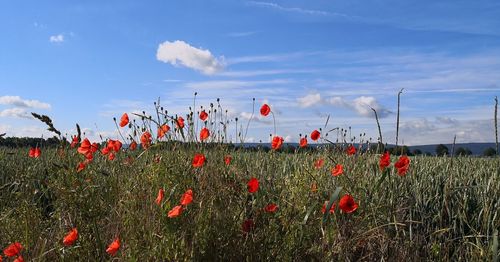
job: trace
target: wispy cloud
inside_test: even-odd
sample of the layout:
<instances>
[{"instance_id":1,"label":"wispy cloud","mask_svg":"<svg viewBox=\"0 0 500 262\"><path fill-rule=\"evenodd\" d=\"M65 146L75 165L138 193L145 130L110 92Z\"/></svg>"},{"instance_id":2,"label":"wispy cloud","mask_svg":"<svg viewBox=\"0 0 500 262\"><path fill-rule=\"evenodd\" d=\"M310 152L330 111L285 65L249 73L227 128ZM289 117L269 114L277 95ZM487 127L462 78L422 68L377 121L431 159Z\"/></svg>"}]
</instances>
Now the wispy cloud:
<instances>
[{"instance_id":1,"label":"wispy cloud","mask_svg":"<svg viewBox=\"0 0 500 262\"><path fill-rule=\"evenodd\" d=\"M318 93L312 93L314 94L309 94L303 97L301 97L297 99L299 106L305 108L310 107L316 105L322 104L323 102L323 101L320 94Z\"/></svg>"},{"instance_id":2,"label":"wispy cloud","mask_svg":"<svg viewBox=\"0 0 500 262\"><path fill-rule=\"evenodd\" d=\"M177 40L173 42L166 41L160 44L157 50L156 58L160 61L171 64L175 66L180 65L193 69L207 75L211 75L221 71L224 69L224 57L215 58L209 50L196 48L183 41Z\"/></svg>"},{"instance_id":3,"label":"wispy cloud","mask_svg":"<svg viewBox=\"0 0 500 262\"><path fill-rule=\"evenodd\" d=\"M453 120L453 124L451 124L447 121L443 122L443 119L435 119L422 118L401 122L399 138L407 145L414 145L448 143L452 142L455 135L457 136L457 143L482 142L491 142L493 139L493 121L489 120L475 119L477 120ZM394 131L384 132L384 136L390 139L394 137L395 133ZM387 142L392 143L392 141Z\"/></svg>"},{"instance_id":4,"label":"wispy cloud","mask_svg":"<svg viewBox=\"0 0 500 262\"><path fill-rule=\"evenodd\" d=\"M308 74L313 73L318 71L319 70L311 69L271 69L267 70L259 70L231 71L227 71L219 73L218 76L231 77L254 77L259 76L274 75L295 74Z\"/></svg>"},{"instance_id":5,"label":"wispy cloud","mask_svg":"<svg viewBox=\"0 0 500 262\"><path fill-rule=\"evenodd\" d=\"M30 119L33 117L25 110L27 109L19 108L8 108L10 109L5 109L1 111L0 112L0 117L4 117L23 118Z\"/></svg>"},{"instance_id":6,"label":"wispy cloud","mask_svg":"<svg viewBox=\"0 0 500 262\"><path fill-rule=\"evenodd\" d=\"M242 32L233 32L228 34L229 37L246 37L257 34L259 32L257 31L246 31Z\"/></svg>"},{"instance_id":7,"label":"wispy cloud","mask_svg":"<svg viewBox=\"0 0 500 262\"><path fill-rule=\"evenodd\" d=\"M0 104L5 105L11 105L19 107L33 108L46 109L50 109L51 105L47 103L36 100L33 100L23 99L19 96L0 96Z\"/></svg>"},{"instance_id":8,"label":"wispy cloud","mask_svg":"<svg viewBox=\"0 0 500 262\"><path fill-rule=\"evenodd\" d=\"M306 9L297 7L287 7L280 5L276 3L270 2L252 1L248 1L247 4L257 6L264 7L286 12L291 12L309 15L330 16L340 16L349 18L353 16L350 16L345 14L339 13L330 12L319 10Z\"/></svg>"},{"instance_id":9,"label":"wispy cloud","mask_svg":"<svg viewBox=\"0 0 500 262\"><path fill-rule=\"evenodd\" d=\"M209 81L191 82L185 83L185 87L195 90L219 89L238 89L242 88L259 86L268 85L280 85L287 84L292 81L288 79L275 79L273 80L264 80L260 81L254 80L255 81L232 80L219 80Z\"/></svg>"},{"instance_id":10,"label":"wispy cloud","mask_svg":"<svg viewBox=\"0 0 500 262\"><path fill-rule=\"evenodd\" d=\"M298 52L283 53L273 54L259 55L255 55L236 57L226 59L226 64L229 65L245 63L256 63L275 62L279 62L288 61L305 57L316 55L320 55L325 53L325 51L300 51ZM329 52L331 51L326 51Z\"/></svg>"},{"instance_id":11,"label":"wispy cloud","mask_svg":"<svg viewBox=\"0 0 500 262\"><path fill-rule=\"evenodd\" d=\"M142 111L148 111L153 109L153 101L148 101L148 103L143 101L118 99L120 100L112 100L102 106L102 110L98 113L101 117L110 118L114 117L118 118L124 113L134 113L142 114ZM129 117L134 118L136 117L131 114Z\"/></svg>"},{"instance_id":12,"label":"wispy cloud","mask_svg":"<svg viewBox=\"0 0 500 262\"><path fill-rule=\"evenodd\" d=\"M162 82L173 83L181 82L184 80L176 79L165 79L161 81L164 81Z\"/></svg>"},{"instance_id":13,"label":"wispy cloud","mask_svg":"<svg viewBox=\"0 0 500 262\"><path fill-rule=\"evenodd\" d=\"M337 96L324 98L318 93L311 93L305 96L297 98L298 105L302 108L306 108L318 106L323 105L330 105L345 108L351 110L355 112L359 115L365 117L374 117L374 112L373 114L372 108L376 110L379 117L382 118L387 117L391 112L379 103L376 98L369 96L360 96L352 100L346 100L345 98Z\"/></svg>"},{"instance_id":14,"label":"wispy cloud","mask_svg":"<svg viewBox=\"0 0 500 262\"><path fill-rule=\"evenodd\" d=\"M63 34L59 34L57 35L53 35L49 37L49 41L52 43L61 43L65 41L64 35Z\"/></svg>"}]
</instances>

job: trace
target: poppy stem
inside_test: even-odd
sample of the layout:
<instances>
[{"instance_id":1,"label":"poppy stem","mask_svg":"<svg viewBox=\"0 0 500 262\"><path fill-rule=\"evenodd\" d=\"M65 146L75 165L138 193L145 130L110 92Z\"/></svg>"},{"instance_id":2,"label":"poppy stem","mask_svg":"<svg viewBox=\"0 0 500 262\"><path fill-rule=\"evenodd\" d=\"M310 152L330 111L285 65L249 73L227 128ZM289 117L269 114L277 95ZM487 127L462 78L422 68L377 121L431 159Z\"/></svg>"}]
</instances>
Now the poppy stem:
<instances>
[{"instance_id":1,"label":"poppy stem","mask_svg":"<svg viewBox=\"0 0 500 262\"><path fill-rule=\"evenodd\" d=\"M494 117L495 132L495 136L496 152L497 156L500 155L498 151L499 151L498 134L498 123L497 119L498 113L497 115L498 107L498 100L497 96L495 96L495 100Z\"/></svg>"},{"instance_id":2,"label":"poppy stem","mask_svg":"<svg viewBox=\"0 0 500 262\"><path fill-rule=\"evenodd\" d=\"M396 142L395 140L396 146L395 144L397 150L398 145L399 129L400 110L400 96L402 93L404 89L403 87L398 93L398 97L397 110L397 118L396 135Z\"/></svg>"},{"instance_id":3,"label":"poppy stem","mask_svg":"<svg viewBox=\"0 0 500 262\"><path fill-rule=\"evenodd\" d=\"M199 115L198 113L195 117L196 111L196 100L197 92L194 93L193 104L193 118L196 118L196 124L194 130L194 134L193 134L195 142L197 142L198 138L197 139L198 129L198 121ZM194 123L194 119L192 119L193 125Z\"/></svg>"},{"instance_id":4,"label":"poppy stem","mask_svg":"<svg viewBox=\"0 0 500 262\"><path fill-rule=\"evenodd\" d=\"M243 138L243 143L246 140L247 134L249 127L251 121L254 115L255 107L255 98L253 98L252 111L252 113L247 123L247 128L246 126L245 134Z\"/></svg>"},{"instance_id":5,"label":"poppy stem","mask_svg":"<svg viewBox=\"0 0 500 262\"><path fill-rule=\"evenodd\" d=\"M116 118L114 118L114 122L120 136L123 140L123 142L126 142L126 140L123 136L117 123Z\"/></svg>"},{"instance_id":6,"label":"poppy stem","mask_svg":"<svg viewBox=\"0 0 500 262\"><path fill-rule=\"evenodd\" d=\"M274 131L274 135L276 136L277 135L276 124L275 117L273 111L271 111L272 117L273 117Z\"/></svg>"}]
</instances>

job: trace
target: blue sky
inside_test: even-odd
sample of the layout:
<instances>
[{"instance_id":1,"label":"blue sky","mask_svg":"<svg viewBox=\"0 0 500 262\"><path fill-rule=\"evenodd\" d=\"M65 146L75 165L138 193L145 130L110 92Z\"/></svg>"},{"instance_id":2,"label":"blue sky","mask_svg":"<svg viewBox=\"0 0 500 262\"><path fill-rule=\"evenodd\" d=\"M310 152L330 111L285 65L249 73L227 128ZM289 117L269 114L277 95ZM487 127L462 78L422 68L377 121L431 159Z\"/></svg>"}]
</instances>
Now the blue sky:
<instances>
[{"instance_id":1,"label":"blue sky","mask_svg":"<svg viewBox=\"0 0 500 262\"><path fill-rule=\"evenodd\" d=\"M331 115L329 127L352 127L354 135L364 132L372 138L378 137L370 105L379 111L385 142L394 143L396 115L397 93L403 87L400 138L405 144L448 143L457 135L457 142L493 142L493 114L494 96L500 94L500 2L493 1L247 1L38 1L1 1L0 6L0 131L11 136L48 136L43 124L29 118L28 111L50 115L59 129L72 134L76 122L84 127L88 136L95 139L99 134L116 139L112 117L118 117L124 112L146 111L152 113L154 102L159 96L164 107L173 113L185 114L192 103L193 92L198 92L198 104L206 107L219 96L232 117L248 118L254 96L258 105L268 102L276 113L279 134L289 141L297 141L299 133L305 134L324 125L327 115ZM267 140L273 128L269 120L258 117L253 123L249 135L252 141Z\"/></svg>"}]
</instances>

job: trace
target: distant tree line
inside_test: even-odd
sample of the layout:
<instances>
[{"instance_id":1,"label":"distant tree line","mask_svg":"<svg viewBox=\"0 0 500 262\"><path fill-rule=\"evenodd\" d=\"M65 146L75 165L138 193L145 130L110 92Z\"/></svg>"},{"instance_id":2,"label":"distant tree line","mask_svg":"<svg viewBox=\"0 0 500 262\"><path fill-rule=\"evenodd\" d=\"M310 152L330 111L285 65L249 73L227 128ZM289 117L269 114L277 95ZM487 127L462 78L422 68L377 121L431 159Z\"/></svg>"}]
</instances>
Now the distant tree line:
<instances>
[{"instance_id":1,"label":"distant tree line","mask_svg":"<svg viewBox=\"0 0 500 262\"><path fill-rule=\"evenodd\" d=\"M436 146L436 155L439 156L446 156L450 155L450 153L448 147L442 144L440 144ZM459 147L455 150L454 155L457 156L468 156L472 155L472 151L470 149L462 147ZM487 147L483 152L483 156L490 157L495 156L496 154L496 150L491 147Z\"/></svg>"},{"instance_id":2,"label":"distant tree line","mask_svg":"<svg viewBox=\"0 0 500 262\"><path fill-rule=\"evenodd\" d=\"M56 147L66 142L60 140L56 136L46 139L42 138L22 137L6 137L0 136L0 146L5 147L15 148L20 147L33 147L37 146L50 147Z\"/></svg>"},{"instance_id":3,"label":"distant tree line","mask_svg":"<svg viewBox=\"0 0 500 262\"><path fill-rule=\"evenodd\" d=\"M56 147L62 144L68 144L67 140L61 140L56 136L46 139L42 138L22 137L8 137L0 136L0 146L12 148L41 146L46 147ZM419 149L410 150L408 146L389 147L388 145L372 144L368 147L366 146L362 146L362 151L368 148L370 152L381 153L387 151L389 151L391 155L406 155L410 156L421 155L433 155L429 152L423 152ZM330 151L338 151L342 150L342 146L338 144L323 145L316 147L309 146L305 148L300 148L290 144L284 144L280 152L289 153L293 153L298 150L302 152L310 152L314 151L318 148L326 149ZM205 145L209 148L223 146L229 149L234 149L246 151L269 151L271 150L270 146L264 144L262 145L257 144L252 146L247 147L231 144L226 144L222 145L217 143L212 143ZM450 151L447 146L443 144L436 145L435 154L438 156L450 156ZM166 149L170 148L189 147L189 143L174 142L162 142L162 148ZM456 156L468 156L472 155L472 151L470 149L463 147L458 147L453 154ZM483 156L491 157L496 155L496 150L492 147L488 147L483 152Z\"/></svg>"}]
</instances>

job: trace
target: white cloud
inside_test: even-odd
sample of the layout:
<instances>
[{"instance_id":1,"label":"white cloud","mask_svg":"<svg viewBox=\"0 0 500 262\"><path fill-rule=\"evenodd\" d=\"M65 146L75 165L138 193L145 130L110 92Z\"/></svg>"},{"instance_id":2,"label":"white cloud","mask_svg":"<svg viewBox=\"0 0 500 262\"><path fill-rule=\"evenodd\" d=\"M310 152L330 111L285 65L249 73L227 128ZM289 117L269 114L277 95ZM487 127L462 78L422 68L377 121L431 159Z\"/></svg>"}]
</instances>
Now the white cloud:
<instances>
[{"instance_id":1,"label":"white cloud","mask_svg":"<svg viewBox=\"0 0 500 262\"><path fill-rule=\"evenodd\" d=\"M319 93L315 93L313 94L309 94L303 97L297 99L299 106L304 108L306 107L310 107L318 104L322 102L321 96Z\"/></svg>"},{"instance_id":2,"label":"white cloud","mask_svg":"<svg viewBox=\"0 0 500 262\"><path fill-rule=\"evenodd\" d=\"M6 133L6 136L11 137L42 137L42 136L46 138L55 136L54 135L54 133L49 132L46 128L39 126L31 126L33 125L25 126L18 126L4 125L0 125L0 133Z\"/></svg>"},{"instance_id":3,"label":"white cloud","mask_svg":"<svg viewBox=\"0 0 500 262\"><path fill-rule=\"evenodd\" d=\"M377 100L373 97L362 96L353 100L353 102L352 106L356 112L360 115L367 117L372 117L374 114L371 108L375 109L377 111L378 117L383 118L387 116L390 112L379 104Z\"/></svg>"},{"instance_id":4,"label":"white cloud","mask_svg":"<svg viewBox=\"0 0 500 262\"><path fill-rule=\"evenodd\" d=\"M119 119L123 113L127 112L130 118L133 119L139 118L132 113L142 114L142 111L146 111L146 114L154 108L153 103L148 103L141 101L131 100L119 99L117 100L112 100L108 103L104 104L101 111L99 112L99 116L109 118L115 117Z\"/></svg>"},{"instance_id":5,"label":"white cloud","mask_svg":"<svg viewBox=\"0 0 500 262\"><path fill-rule=\"evenodd\" d=\"M457 143L482 142L490 142L494 141L494 127L493 120L453 120L454 124L450 125L446 120L443 124L442 119L437 119L433 121L424 118L413 120L402 122L400 126L400 130L399 139L407 145L437 144L442 143L451 143L455 135L457 136ZM389 138L388 142L392 144L395 136L395 131L384 133L384 138Z\"/></svg>"},{"instance_id":6,"label":"white cloud","mask_svg":"<svg viewBox=\"0 0 500 262\"><path fill-rule=\"evenodd\" d=\"M272 124L272 121L261 116L258 112L254 113L253 118L252 115L250 112L241 112L239 116L240 116L241 119L248 120L252 117L252 121L254 121L260 123L268 124Z\"/></svg>"},{"instance_id":7,"label":"white cloud","mask_svg":"<svg viewBox=\"0 0 500 262\"><path fill-rule=\"evenodd\" d=\"M341 97L332 97L327 100L327 101L329 104L340 107L344 107L348 106L348 103Z\"/></svg>"},{"instance_id":8,"label":"white cloud","mask_svg":"<svg viewBox=\"0 0 500 262\"><path fill-rule=\"evenodd\" d=\"M459 120L448 117L445 117L440 116L436 117L436 121L441 123L444 124L453 125L458 123L458 121Z\"/></svg>"},{"instance_id":9,"label":"white cloud","mask_svg":"<svg viewBox=\"0 0 500 262\"><path fill-rule=\"evenodd\" d=\"M174 66L181 65L195 70L207 75L211 75L221 71L224 69L224 57L215 58L211 52L207 50L196 48L183 41L177 40L173 42L165 41L159 45L156 56L157 60L174 65Z\"/></svg>"},{"instance_id":10,"label":"white cloud","mask_svg":"<svg viewBox=\"0 0 500 262\"><path fill-rule=\"evenodd\" d=\"M37 100L27 100L23 99L19 96L1 96L0 99L0 104L7 105L13 105L19 107L35 108L44 109L50 109L51 105L47 103L41 102Z\"/></svg>"},{"instance_id":11,"label":"white cloud","mask_svg":"<svg viewBox=\"0 0 500 262\"><path fill-rule=\"evenodd\" d=\"M320 93L312 93L297 99L299 106L303 108L311 107L323 104L329 104L338 107L343 107L354 111L358 114L365 117L373 117L374 115L372 108L376 110L379 117L382 118L386 117L390 112L390 111L383 107L374 97L368 96L361 96L356 98L351 101L348 101L341 97L336 96L325 99L321 98Z\"/></svg>"},{"instance_id":12,"label":"white cloud","mask_svg":"<svg viewBox=\"0 0 500 262\"><path fill-rule=\"evenodd\" d=\"M22 118L26 118L31 119L32 117L25 109L21 108L8 108L10 109L5 109L1 111L0 112L0 117L7 117Z\"/></svg>"},{"instance_id":13,"label":"white cloud","mask_svg":"<svg viewBox=\"0 0 500 262\"><path fill-rule=\"evenodd\" d=\"M64 35L62 34L57 34L59 35L54 35L50 36L49 41L52 43L60 43L64 42L65 38L64 40Z\"/></svg>"}]
</instances>

